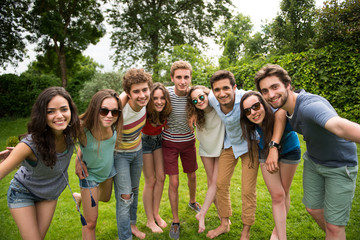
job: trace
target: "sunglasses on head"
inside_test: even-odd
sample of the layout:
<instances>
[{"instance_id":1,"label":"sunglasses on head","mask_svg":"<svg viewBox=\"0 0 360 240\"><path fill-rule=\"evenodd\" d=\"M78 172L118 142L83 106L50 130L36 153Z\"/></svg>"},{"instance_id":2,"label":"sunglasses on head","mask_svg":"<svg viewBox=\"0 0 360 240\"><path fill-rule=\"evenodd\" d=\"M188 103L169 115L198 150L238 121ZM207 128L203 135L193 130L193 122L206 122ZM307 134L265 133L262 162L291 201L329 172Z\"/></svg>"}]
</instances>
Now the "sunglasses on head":
<instances>
[{"instance_id":1,"label":"sunglasses on head","mask_svg":"<svg viewBox=\"0 0 360 240\"><path fill-rule=\"evenodd\" d=\"M119 114L120 110L116 109L114 110L110 110L106 108L100 108L99 112L101 116L105 116L104 117L108 115L109 112L111 112L111 114L113 117L117 117Z\"/></svg>"},{"instance_id":2,"label":"sunglasses on head","mask_svg":"<svg viewBox=\"0 0 360 240\"><path fill-rule=\"evenodd\" d=\"M246 116L250 115L251 113L251 109L255 110L253 111L258 111L260 108L260 102L256 102L256 103L251 106L251 107L244 109L244 112Z\"/></svg>"},{"instance_id":3,"label":"sunglasses on head","mask_svg":"<svg viewBox=\"0 0 360 240\"><path fill-rule=\"evenodd\" d=\"M195 106L199 101L199 100L204 101L205 97L204 95L201 95L197 98L199 99L193 99L192 102Z\"/></svg>"}]
</instances>

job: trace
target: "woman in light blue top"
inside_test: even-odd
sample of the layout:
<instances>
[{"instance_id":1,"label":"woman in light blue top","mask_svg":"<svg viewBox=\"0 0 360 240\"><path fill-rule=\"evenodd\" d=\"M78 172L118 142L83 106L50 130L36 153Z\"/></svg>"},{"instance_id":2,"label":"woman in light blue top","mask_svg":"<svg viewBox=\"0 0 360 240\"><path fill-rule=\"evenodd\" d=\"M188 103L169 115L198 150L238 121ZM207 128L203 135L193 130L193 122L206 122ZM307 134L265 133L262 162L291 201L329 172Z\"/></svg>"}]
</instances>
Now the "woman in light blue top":
<instances>
[{"instance_id":1,"label":"woman in light blue top","mask_svg":"<svg viewBox=\"0 0 360 240\"><path fill-rule=\"evenodd\" d=\"M270 239L277 239L281 240L286 239L286 219L290 206L290 187L297 167L301 158L300 143L297 135L292 129L289 123L285 124L285 129L279 144L270 140L273 136L274 120L274 112L258 92L251 91L244 94L241 100L240 105L241 113L240 122L243 134L242 137L247 140L250 156L250 160L254 161L256 156L253 156L253 148L258 146L259 150L259 160L264 180L272 199L272 207L275 226ZM274 147L278 148L279 156L278 161L279 171L269 173L267 169L268 160L266 160L269 150ZM257 141L257 133L260 137L260 142Z\"/></svg>"},{"instance_id":2,"label":"woman in light blue top","mask_svg":"<svg viewBox=\"0 0 360 240\"><path fill-rule=\"evenodd\" d=\"M77 193L73 194L78 203L82 200L83 211L87 224L82 229L82 233L83 239L95 239L96 235L95 231L98 214L98 201L108 202L110 199L112 188L112 178L115 174L113 153L116 142L121 140L121 132L123 120L121 112L121 104L118 96L114 90L107 89L99 91L93 96L85 113L80 116L81 123L80 148L78 151L78 155L86 165L82 170L80 166L83 163L78 160L76 161L77 168L76 172L80 179L81 196Z\"/></svg>"},{"instance_id":3,"label":"woman in light blue top","mask_svg":"<svg viewBox=\"0 0 360 240\"><path fill-rule=\"evenodd\" d=\"M0 165L0 180L8 174L20 164L22 165L16 173L10 184L7 196L8 202L8 206L21 235L22 239L44 239L51 222L56 206L58 197L65 188L68 180L67 170L73 153L74 145L79 134L79 120L76 107L67 91L61 87L51 87L44 90L38 97L33 106L30 120L28 124L28 133L24 139L14 148L10 154Z\"/></svg>"}]
</instances>

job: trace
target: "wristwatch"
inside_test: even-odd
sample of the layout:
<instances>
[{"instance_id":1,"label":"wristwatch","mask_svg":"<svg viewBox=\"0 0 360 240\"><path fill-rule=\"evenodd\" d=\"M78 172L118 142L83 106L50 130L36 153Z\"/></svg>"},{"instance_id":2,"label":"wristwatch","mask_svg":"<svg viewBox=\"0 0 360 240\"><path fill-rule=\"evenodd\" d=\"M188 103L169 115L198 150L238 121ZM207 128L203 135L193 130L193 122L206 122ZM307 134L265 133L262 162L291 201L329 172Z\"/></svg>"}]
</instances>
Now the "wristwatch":
<instances>
[{"instance_id":1,"label":"wristwatch","mask_svg":"<svg viewBox=\"0 0 360 240\"><path fill-rule=\"evenodd\" d=\"M279 150L281 146L279 146L281 145L275 142L276 141L271 141L269 144L269 148L273 148L274 147L278 149Z\"/></svg>"}]
</instances>

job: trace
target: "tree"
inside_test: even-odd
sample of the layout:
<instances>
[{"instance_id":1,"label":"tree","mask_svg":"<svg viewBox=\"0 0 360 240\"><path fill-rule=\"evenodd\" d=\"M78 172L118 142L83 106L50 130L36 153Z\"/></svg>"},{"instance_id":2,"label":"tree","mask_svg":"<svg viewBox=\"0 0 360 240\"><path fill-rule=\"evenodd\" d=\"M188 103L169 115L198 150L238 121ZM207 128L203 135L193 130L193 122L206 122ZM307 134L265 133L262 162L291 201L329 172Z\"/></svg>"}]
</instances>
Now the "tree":
<instances>
[{"instance_id":1,"label":"tree","mask_svg":"<svg viewBox=\"0 0 360 240\"><path fill-rule=\"evenodd\" d=\"M314 36L314 28L315 4L314 0L282 0L280 7L281 11L280 12L271 25L271 36L273 40L275 46L276 53L283 54L292 52L296 53L308 50L311 46L311 40Z\"/></svg>"},{"instance_id":2,"label":"tree","mask_svg":"<svg viewBox=\"0 0 360 240\"><path fill-rule=\"evenodd\" d=\"M250 34L253 26L251 23L250 17L244 15L240 13L232 18L227 20L220 26L216 32L218 37L216 42L223 47L223 54L220 60L220 67L223 68L229 67L226 65L235 65L237 60L239 60L241 53L244 49L244 45L250 37Z\"/></svg>"},{"instance_id":3,"label":"tree","mask_svg":"<svg viewBox=\"0 0 360 240\"><path fill-rule=\"evenodd\" d=\"M122 66L128 67L140 60L144 61L148 70L152 69L156 77L159 71L156 67L158 60L159 54L168 52L173 46L187 43L196 47L204 43L202 36L212 36L215 23L222 17L230 15L227 6L232 2L229 0L214 0L210 1L200 0L170 0L166 1L158 0L147 0L143 1L137 0L122 0L118 1L111 1L111 7L108 11L108 22L113 26L114 30L111 37L112 41L112 47L115 48L115 63L121 62Z\"/></svg>"},{"instance_id":4,"label":"tree","mask_svg":"<svg viewBox=\"0 0 360 240\"><path fill-rule=\"evenodd\" d=\"M95 0L35 0L33 8L30 10L31 20L31 24L27 25L27 30L32 33L31 37L31 41L38 44L37 51L46 51L50 47L54 48L58 59L61 79L63 88L67 86L67 77L66 54L67 50L83 52L90 43L94 44L105 34L105 30L102 24L104 18L101 12L99 3Z\"/></svg>"},{"instance_id":5,"label":"tree","mask_svg":"<svg viewBox=\"0 0 360 240\"><path fill-rule=\"evenodd\" d=\"M316 26L316 47L323 47L328 45L333 42L341 42L350 45L355 45L360 46L360 4L359 0L346 0L342 1L336 0L330 0L325 2L322 8L318 10L318 20Z\"/></svg>"},{"instance_id":6,"label":"tree","mask_svg":"<svg viewBox=\"0 0 360 240\"><path fill-rule=\"evenodd\" d=\"M184 44L172 47L174 48L168 52L170 53L160 54L157 68L162 70L158 78L153 80L162 82L167 85L171 83L170 76L170 69L173 62L180 60L188 61L192 66L192 85L201 85L210 86L209 80L213 72L215 72L216 68L213 64L210 59L202 55L200 50L188 44Z\"/></svg>"},{"instance_id":7,"label":"tree","mask_svg":"<svg viewBox=\"0 0 360 240\"><path fill-rule=\"evenodd\" d=\"M0 3L0 47L0 66L5 69L8 63L16 65L19 60L22 60L26 53L26 48L24 39L24 35L22 33L25 21L23 16L26 15L30 0L2 0Z\"/></svg>"}]
</instances>

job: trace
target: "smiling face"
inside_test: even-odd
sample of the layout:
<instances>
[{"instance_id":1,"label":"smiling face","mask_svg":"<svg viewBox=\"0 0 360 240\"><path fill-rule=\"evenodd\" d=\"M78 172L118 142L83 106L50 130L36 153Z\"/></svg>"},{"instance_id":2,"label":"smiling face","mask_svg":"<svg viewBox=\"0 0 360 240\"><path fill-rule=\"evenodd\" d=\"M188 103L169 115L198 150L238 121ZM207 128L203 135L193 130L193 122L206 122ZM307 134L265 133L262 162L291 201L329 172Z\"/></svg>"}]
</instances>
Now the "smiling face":
<instances>
[{"instance_id":1,"label":"smiling face","mask_svg":"<svg viewBox=\"0 0 360 240\"><path fill-rule=\"evenodd\" d=\"M189 86L191 82L191 74L190 70L186 69L178 69L174 71L174 74L171 78L172 83L173 82L175 87L174 90L176 95L181 96L185 96L187 93Z\"/></svg>"},{"instance_id":2,"label":"smiling face","mask_svg":"<svg viewBox=\"0 0 360 240\"><path fill-rule=\"evenodd\" d=\"M154 91L153 95L152 99L153 98L154 107L157 112L161 112L164 108L166 104L166 102L164 94L162 90L160 89L158 89Z\"/></svg>"},{"instance_id":3,"label":"smiling face","mask_svg":"<svg viewBox=\"0 0 360 240\"><path fill-rule=\"evenodd\" d=\"M193 102L193 103L195 106L197 109L204 110L208 107L208 98L207 93L206 95L202 89L195 89L195 90L191 92L191 98ZM196 104L195 105L194 103L196 102ZM201 100L202 99L204 100Z\"/></svg>"},{"instance_id":4,"label":"smiling face","mask_svg":"<svg viewBox=\"0 0 360 240\"><path fill-rule=\"evenodd\" d=\"M150 91L149 86L147 82L142 82L144 83L132 84L130 90L128 94L129 99L129 103L133 110L135 111L139 111L144 107L146 106L149 100L150 96Z\"/></svg>"},{"instance_id":5,"label":"smiling face","mask_svg":"<svg viewBox=\"0 0 360 240\"><path fill-rule=\"evenodd\" d=\"M47 124L52 130L55 134L60 133L62 133L67 127L70 122L71 118L71 112L68 101L63 97L59 95L54 96L49 102L47 106L47 113L46 122Z\"/></svg>"},{"instance_id":6,"label":"smiling face","mask_svg":"<svg viewBox=\"0 0 360 240\"><path fill-rule=\"evenodd\" d=\"M283 107L286 103L288 99L290 89L290 85L287 86L289 87L285 87L284 83L276 76L270 76L263 79L259 82L259 86L261 91L261 93L266 101L274 108L279 108Z\"/></svg>"},{"instance_id":7,"label":"smiling face","mask_svg":"<svg viewBox=\"0 0 360 240\"><path fill-rule=\"evenodd\" d=\"M251 96L250 96L243 101L243 107L245 112L249 111L250 114L248 116L246 113L246 116L249 120L250 121L256 124L261 125L265 117L265 111L264 107L260 102L258 97L253 95ZM255 110L257 107L259 103L260 107L258 110Z\"/></svg>"},{"instance_id":8,"label":"smiling face","mask_svg":"<svg viewBox=\"0 0 360 240\"><path fill-rule=\"evenodd\" d=\"M226 78L226 79L219 80L214 82L212 88L213 86L213 90L214 95L221 105L227 107L232 108L233 105L235 101L235 95L236 85L232 86L229 79Z\"/></svg>"},{"instance_id":9,"label":"smiling face","mask_svg":"<svg viewBox=\"0 0 360 240\"><path fill-rule=\"evenodd\" d=\"M118 118L119 112L118 112L116 116L113 115L111 111L113 110L118 111L119 108L117 100L114 98L105 98L102 103L100 108L103 110L110 110L106 116L105 114L105 116L99 113L99 118L101 127L105 128L110 127L115 123Z\"/></svg>"}]
</instances>

